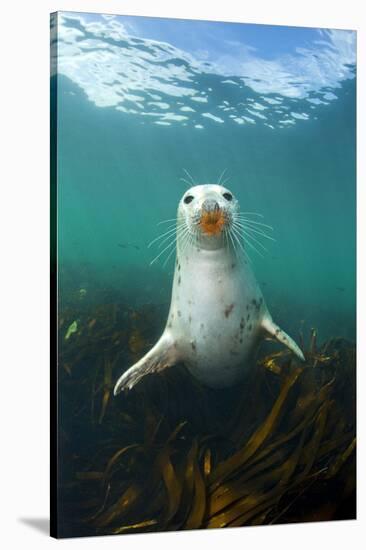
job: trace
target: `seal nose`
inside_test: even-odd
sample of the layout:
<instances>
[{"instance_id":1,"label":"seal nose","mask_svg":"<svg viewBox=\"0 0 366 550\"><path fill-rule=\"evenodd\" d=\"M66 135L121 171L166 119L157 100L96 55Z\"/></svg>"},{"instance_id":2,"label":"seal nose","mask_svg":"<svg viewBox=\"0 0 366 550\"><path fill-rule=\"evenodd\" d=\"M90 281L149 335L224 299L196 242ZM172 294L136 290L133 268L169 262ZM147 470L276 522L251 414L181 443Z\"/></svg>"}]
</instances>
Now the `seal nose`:
<instances>
[{"instance_id":1,"label":"seal nose","mask_svg":"<svg viewBox=\"0 0 366 550\"><path fill-rule=\"evenodd\" d=\"M204 234L208 236L219 235L225 225L226 221L226 216L225 212L221 209L218 203L215 199L206 199L202 204L199 224L201 229Z\"/></svg>"},{"instance_id":2,"label":"seal nose","mask_svg":"<svg viewBox=\"0 0 366 550\"><path fill-rule=\"evenodd\" d=\"M203 202L202 206L202 210L206 211L207 212L215 212L219 211L220 208L218 202L214 199L207 199Z\"/></svg>"}]
</instances>

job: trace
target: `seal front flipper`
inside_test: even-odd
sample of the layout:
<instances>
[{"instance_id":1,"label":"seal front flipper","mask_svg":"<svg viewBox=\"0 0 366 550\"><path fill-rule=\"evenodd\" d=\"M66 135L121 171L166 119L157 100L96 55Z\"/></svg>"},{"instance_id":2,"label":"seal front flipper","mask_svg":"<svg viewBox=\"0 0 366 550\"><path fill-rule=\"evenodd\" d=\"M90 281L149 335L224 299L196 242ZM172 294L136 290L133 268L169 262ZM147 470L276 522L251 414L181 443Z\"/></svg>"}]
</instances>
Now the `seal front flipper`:
<instances>
[{"instance_id":1,"label":"seal front flipper","mask_svg":"<svg viewBox=\"0 0 366 550\"><path fill-rule=\"evenodd\" d=\"M268 315L264 317L261 325L265 332L276 339L281 343L288 347L295 355L303 361L306 361L302 351L293 339L287 334L277 325L273 321L271 317Z\"/></svg>"},{"instance_id":2,"label":"seal front flipper","mask_svg":"<svg viewBox=\"0 0 366 550\"><path fill-rule=\"evenodd\" d=\"M155 373L173 365L178 361L178 357L173 340L167 332L164 332L162 336L151 350L134 365L127 370L118 380L114 388L114 395L116 395L122 391L128 389L130 389L138 383L145 375Z\"/></svg>"}]
</instances>

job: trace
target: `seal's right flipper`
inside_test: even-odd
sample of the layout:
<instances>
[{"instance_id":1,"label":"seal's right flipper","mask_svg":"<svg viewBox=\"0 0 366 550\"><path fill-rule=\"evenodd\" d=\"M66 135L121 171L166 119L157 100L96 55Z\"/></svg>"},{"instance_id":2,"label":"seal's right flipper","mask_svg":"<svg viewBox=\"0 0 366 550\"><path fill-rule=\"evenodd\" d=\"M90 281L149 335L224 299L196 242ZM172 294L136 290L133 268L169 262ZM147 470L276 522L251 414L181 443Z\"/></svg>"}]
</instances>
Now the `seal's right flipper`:
<instances>
[{"instance_id":1,"label":"seal's right flipper","mask_svg":"<svg viewBox=\"0 0 366 550\"><path fill-rule=\"evenodd\" d=\"M155 373L174 365L177 361L177 354L172 341L168 334L164 333L152 349L134 365L127 370L118 380L114 388L114 396L124 390L130 389L138 383L145 375Z\"/></svg>"},{"instance_id":2,"label":"seal's right flipper","mask_svg":"<svg viewBox=\"0 0 366 550\"><path fill-rule=\"evenodd\" d=\"M273 322L272 318L268 315L263 319L262 323L262 327L265 331L268 334L289 348L297 357L303 361L306 361L302 351L293 339L277 325Z\"/></svg>"}]
</instances>

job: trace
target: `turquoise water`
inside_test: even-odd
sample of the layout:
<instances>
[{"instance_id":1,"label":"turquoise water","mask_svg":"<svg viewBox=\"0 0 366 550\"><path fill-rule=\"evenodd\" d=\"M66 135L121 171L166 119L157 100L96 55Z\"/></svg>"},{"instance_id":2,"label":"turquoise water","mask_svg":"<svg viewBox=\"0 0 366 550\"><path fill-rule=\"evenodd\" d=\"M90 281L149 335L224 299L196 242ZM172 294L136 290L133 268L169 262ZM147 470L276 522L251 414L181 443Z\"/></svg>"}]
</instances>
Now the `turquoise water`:
<instances>
[{"instance_id":1,"label":"turquoise water","mask_svg":"<svg viewBox=\"0 0 366 550\"><path fill-rule=\"evenodd\" d=\"M322 42L309 46L311 35L304 51L278 52L277 57L240 49L240 65L224 51L216 59L213 52L196 57L179 46L158 40L150 28L145 36L131 34L131 18L111 19L64 14L58 21L58 63L57 70L58 126L58 229L60 298L84 288L90 298L101 288L122 295L132 308L149 302L168 309L174 265L173 254L164 266L165 256L149 265L161 249L147 244L166 229L158 222L174 218L179 201L186 187L186 169L196 183L216 183L225 169L226 184L239 199L243 211L263 214L263 222L272 226L275 242L262 240L261 256L248 247L255 272L272 315L285 330L296 336L302 323L306 331L315 326L322 340L335 335L355 339L355 76L353 34L322 34ZM266 27L240 25L255 34L256 29L265 36ZM296 43L296 29L291 29L291 38ZM215 23L212 28L225 29L225 25ZM160 20L162 30L170 20Z\"/></svg>"}]
</instances>

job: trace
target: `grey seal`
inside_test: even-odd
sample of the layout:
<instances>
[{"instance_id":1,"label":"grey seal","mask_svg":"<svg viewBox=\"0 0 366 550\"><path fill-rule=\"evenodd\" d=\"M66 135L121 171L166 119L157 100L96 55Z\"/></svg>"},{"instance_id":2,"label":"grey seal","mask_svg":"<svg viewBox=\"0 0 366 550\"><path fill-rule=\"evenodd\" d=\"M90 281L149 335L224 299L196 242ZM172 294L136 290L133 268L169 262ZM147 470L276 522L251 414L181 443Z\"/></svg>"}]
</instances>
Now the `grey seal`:
<instances>
[{"instance_id":1,"label":"grey seal","mask_svg":"<svg viewBox=\"0 0 366 550\"><path fill-rule=\"evenodd\" d=\"M247 235L253 237L263 234L263 224L252 222L244 223L244 217L240 214L239 203L230 190L220 185L194 185L185 192L179 203L176 224L176 259L170 310L163 334L151 350L119 378L114 389L115 396L124 389L132 389L145 375L157 372L182 362L192 375L202 383L213 388L225 388L236 384L244 379L253 363L253 356L261 340L267 337L277 340L286 346L303 362L304 356L297 343L273 321L255 277L243 243L239 237L240 229L247 228Z\"/></svg>"}]
</instances>

